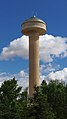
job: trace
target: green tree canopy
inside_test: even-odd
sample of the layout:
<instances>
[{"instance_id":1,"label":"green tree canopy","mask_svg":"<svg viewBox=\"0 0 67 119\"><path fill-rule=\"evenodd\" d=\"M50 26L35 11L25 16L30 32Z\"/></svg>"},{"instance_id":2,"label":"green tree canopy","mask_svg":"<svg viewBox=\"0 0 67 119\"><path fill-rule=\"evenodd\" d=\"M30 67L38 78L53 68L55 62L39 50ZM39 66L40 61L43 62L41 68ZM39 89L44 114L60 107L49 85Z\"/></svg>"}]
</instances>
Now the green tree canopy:
<instances>
[{"instance_id":1,"label":"green tree canopy","mask_svg":"<svg viewBox=\"0 0 67 119\"><path fill-rule=\"evenodd\" d=\"M29 97L27 91L27 87L23 92L22 89L17 83L17 79L16 81L14 77L13 79L5 81L4 82L1 86L0 89L0 119L67 119L67 84L61 81L60 83L58 80L52 80L47 84L45 80L43 81L39 87L34 86L34 92L33 97Z\"/></svg>"}]
</instances>

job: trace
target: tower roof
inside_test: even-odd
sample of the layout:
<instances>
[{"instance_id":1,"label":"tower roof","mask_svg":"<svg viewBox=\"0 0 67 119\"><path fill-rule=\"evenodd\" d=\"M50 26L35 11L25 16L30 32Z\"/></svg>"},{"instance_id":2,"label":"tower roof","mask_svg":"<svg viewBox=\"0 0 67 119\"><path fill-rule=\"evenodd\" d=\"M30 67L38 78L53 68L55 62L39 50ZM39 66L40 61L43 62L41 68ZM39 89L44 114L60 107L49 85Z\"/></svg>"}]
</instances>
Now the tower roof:
<instances>
[{"instance_id":1,"label":"tower roof","mask_svg":"<svg viewBox=\"0 0 67 119\"><path fill-rule=\"evenodd\" d=\"M46 24L43 20L40 19L35 16L32 17L26 20L21 24L23 24L27 22L33 22L31 21L36 22L40 22Z\"/></svg>"}]
</instances>

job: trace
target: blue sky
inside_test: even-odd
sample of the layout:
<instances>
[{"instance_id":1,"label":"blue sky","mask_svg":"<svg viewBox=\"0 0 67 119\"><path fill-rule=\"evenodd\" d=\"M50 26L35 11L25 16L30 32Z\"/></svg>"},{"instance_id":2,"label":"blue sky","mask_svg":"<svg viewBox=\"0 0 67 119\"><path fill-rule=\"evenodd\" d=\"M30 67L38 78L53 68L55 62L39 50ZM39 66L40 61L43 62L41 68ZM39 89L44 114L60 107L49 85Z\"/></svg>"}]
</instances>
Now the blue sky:
<instances>
[{"instance_id":1,"label":"blue sky","mask_svg":"<svg viewBox=\"0 0 67 119\"><path fill-rule=\"evenodd\" d=\"M39 18L45 21L47 25L47 30L46 35L40 37L40 77L42 81L45 77L47 80L53 78L64 79L65 82L67 78L67 12L67 0L10 0L12 1L6 0L0 0L0 84L5 80L6 80L14 76L20 81L18 81L21 85L26 86L28 85L26 82L28 82L28 69L29 71L28 62L28 37L22 35L21 30L21 25L23 21L35 15Z\"/></svg>"}]
</instances>

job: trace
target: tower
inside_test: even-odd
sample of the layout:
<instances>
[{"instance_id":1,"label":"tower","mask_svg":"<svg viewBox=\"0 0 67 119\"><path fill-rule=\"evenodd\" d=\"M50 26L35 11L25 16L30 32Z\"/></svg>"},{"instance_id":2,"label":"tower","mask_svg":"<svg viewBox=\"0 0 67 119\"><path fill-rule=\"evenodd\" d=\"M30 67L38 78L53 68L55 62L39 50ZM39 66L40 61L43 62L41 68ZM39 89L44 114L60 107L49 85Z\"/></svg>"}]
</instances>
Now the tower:
<instances>
[{"instance_id":1,"label":"tower","mask_svg":"<svg viewBox=\"0 0 67 119\"><path fill-rule=\"evenodd\" d=\"M33 94L33 87L36 86L34 85L39 86L39 36L44 34L46 31L46 26L45 22L38 18L34 16L35 17L31 17L31 18L27 20L22 23L22 33L25 35L29 36L29 96L31 97Z\"/></svg>"}]
</instances>

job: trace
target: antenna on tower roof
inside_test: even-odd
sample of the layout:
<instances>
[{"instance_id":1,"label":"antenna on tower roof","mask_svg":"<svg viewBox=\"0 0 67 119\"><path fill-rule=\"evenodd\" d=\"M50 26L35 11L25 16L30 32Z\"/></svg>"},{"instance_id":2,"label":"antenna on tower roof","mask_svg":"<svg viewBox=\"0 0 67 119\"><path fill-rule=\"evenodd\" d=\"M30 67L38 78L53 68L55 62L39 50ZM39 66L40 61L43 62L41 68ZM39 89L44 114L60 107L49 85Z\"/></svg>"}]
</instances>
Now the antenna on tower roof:
<instances>
[{"instance_id":1,"label":"antenna on tower roof","mask_svg":"<svg viewBox=\"0 0 67 119\"><path fill-rule=\"evenodd\" d=\"M36 17L37 16L37 12L35 10L33 13L33 17Z\"/></svg>"}]
</instances>

